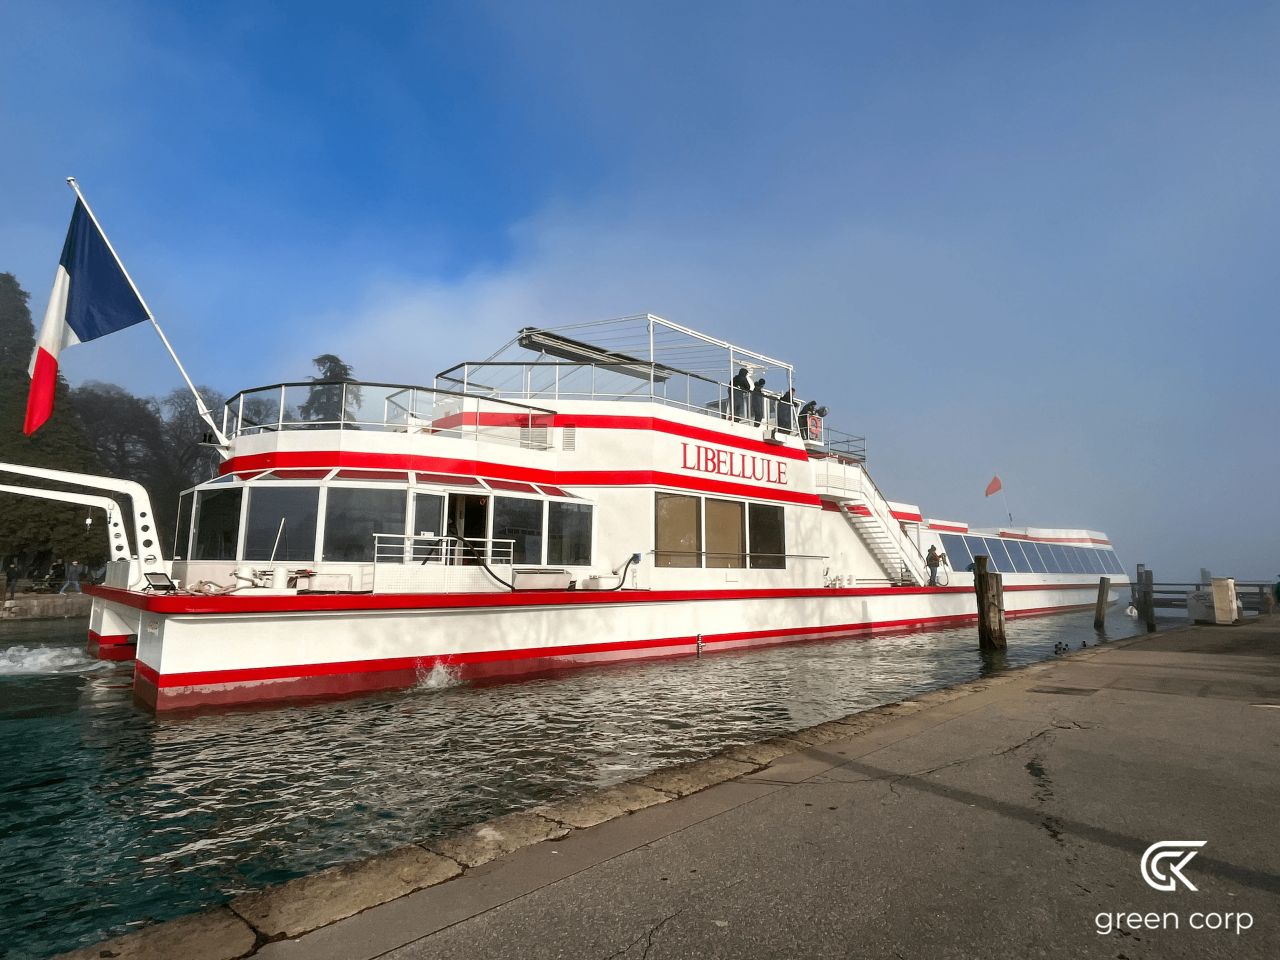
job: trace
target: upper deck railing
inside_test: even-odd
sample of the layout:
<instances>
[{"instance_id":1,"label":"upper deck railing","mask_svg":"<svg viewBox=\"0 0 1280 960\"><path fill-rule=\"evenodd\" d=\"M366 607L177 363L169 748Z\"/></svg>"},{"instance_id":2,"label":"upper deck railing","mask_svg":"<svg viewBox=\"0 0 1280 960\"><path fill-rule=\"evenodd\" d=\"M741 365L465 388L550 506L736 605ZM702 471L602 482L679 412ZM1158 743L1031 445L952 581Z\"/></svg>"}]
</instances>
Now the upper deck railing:
<instances>
[{"instance_id":1,"label":"upper deck railing","mask_svg":"<svg viewBox=\"0 0 1280 960\"><path fill-rule=\"evenodd\" d=\"M244 391L230 398L224 407L223 434L229 438L289 430L327 429L425 433L473 439L538 449L549 448L553 411L496 398L431 387L350 381L287 382Z\"/></svg>"}]
</instances>

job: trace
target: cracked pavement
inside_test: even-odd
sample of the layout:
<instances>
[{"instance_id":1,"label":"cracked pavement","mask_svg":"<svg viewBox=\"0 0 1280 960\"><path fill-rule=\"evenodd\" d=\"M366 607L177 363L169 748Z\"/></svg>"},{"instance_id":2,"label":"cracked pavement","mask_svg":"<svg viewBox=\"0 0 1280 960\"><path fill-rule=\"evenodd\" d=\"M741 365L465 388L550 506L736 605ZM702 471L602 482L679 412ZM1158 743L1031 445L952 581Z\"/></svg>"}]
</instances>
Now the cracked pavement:
<instances>
[{"instance_id":1,"label":"cracked pavement","mask_svg":"<svg viewBox=\"0 0 1280 960\"><path fill-rule=\"evenodd\" d=\"M585 958L604 960L723 957L958 957L1243 958L1280 956L1280 834L1275 815L1280 790L1280 710L1267 708L1280 703L1280 618L1233 629L1195 628L1098 648L1026 670L974 692L779 758L763 769L699 792L542 842L467 870L460 878L401 898L298 938L268 944L254 956L399 960ZM1149 845L1164 838L1207 841L1187 870L1199 891L1156 892L1141 880L1138 860ZM1122 912L1180 912L1181 929L1097 932L1096 914ZM1251 911L1255 926L1243 933L1187 929L1186 917L1194 911Z\"/></svg>"}]
</instances>

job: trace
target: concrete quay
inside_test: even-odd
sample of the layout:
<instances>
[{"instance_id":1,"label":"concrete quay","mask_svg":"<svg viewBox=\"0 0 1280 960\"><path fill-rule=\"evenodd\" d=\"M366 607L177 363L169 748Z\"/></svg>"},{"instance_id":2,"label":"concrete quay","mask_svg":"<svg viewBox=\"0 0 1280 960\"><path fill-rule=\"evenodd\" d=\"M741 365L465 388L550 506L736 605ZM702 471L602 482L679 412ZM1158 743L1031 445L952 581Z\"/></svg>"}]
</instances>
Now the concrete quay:
<instances>
[{"instance_id":1,"label":"concrete quay","mask_svg":"<svg viewBox=\"0 0 1280 960\"><path fill-rule=\"evenodd\" d=\"M1233 627L1189 627L1105 645L875 709L577 798L510 815L441 840L414 846L237 898L232 903L64 956L86 958L426 960L430 958L593 958L621 960L697 957L1095 957L1112 959L1280 957L1280 618L1270 617ZM1143 852L1160 840L1184 844L1148 867L1157 890L1142 878Z\"/></svg>"}]
</instances>

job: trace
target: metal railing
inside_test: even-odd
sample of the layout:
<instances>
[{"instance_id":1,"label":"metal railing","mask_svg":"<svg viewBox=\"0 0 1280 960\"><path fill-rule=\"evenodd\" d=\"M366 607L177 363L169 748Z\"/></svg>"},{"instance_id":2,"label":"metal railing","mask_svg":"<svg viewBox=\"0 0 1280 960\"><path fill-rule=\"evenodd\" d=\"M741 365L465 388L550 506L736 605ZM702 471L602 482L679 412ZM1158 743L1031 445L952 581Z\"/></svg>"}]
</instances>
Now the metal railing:
<instances>
[{"instance_id":1,"label":"metal railing","mask_svg":"<svg viewBox=\"0 0 1280 960\"><path fill-rule=\"evenodd\" d=\"M549 449L554 411L496 398L431 387L354 381L287 382L243 391L232 397L224 406L223 433L227 438L288 430L334 429L424 433L501 443L535 449Z\"/></svg>"},{"instance_id":2,"label":"metal railing","mask_svg":"<svg viewBox=\"0 0 1280 960\"><path fill-rule=\"evenodd\" d=\"M477 562L477 553L488 563L494 565L510 565L514 563L514 539L482 539L468 538L465 544L460 538L449 536L412 536L400 534L375 534L374 564L412 564L465 565Z\"/></svg>"},{"instance_id":3,"label":"metal railing","mask_svg":"<svg viewBox=\"0 0 1280 960\"><path fill-rule=\"evenodd\" d=\"M495 400L516 401L555 401L566 400L655 402L723 420L750 423L779 434L801 437L811 447L823 449L858 460L865 460L865 438L831 429L818 417L813 437L809 435L810 418L800 418L797 403L788 426L779 426L778 410L782 395L764 391L764 407L758 421L753 406L754 394L712 378L650 362L588 364L564 361L485 361L459 364L438 373L436 381L466 396L482 395Z\"/></svg>"}]
</instances>

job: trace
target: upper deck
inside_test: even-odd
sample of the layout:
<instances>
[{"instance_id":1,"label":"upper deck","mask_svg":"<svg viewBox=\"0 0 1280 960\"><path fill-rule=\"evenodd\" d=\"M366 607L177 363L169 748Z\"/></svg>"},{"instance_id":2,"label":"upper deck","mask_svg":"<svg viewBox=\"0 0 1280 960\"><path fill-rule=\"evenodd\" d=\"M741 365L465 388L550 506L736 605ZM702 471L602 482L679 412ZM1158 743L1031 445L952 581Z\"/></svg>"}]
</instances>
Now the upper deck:
<instances>
[{"instance_id":1,"label":"upper deck","mask_svg":"<svg viewBox=\"0 0 1280 960\"><path fill-rule=\"evenodd\" d=\"M822 421L825 409L795 396L792 365L693 331L649 314L550 330L526 328L487 360L458 363L437 374L432 386L362 382L313 381L281 383L240 392L226 402L222 432L234 445L239 438L283 431L347 430L429 434L532 449L548 449L557 411L583 402L656 403L722 421L747 424L776 440L800 439L811 453L862 462L866 454L864 438L834 430ZM748 392L733 382L742 371L753 384L763 380L759 388Z\"/></svg>"}]
</instances>

